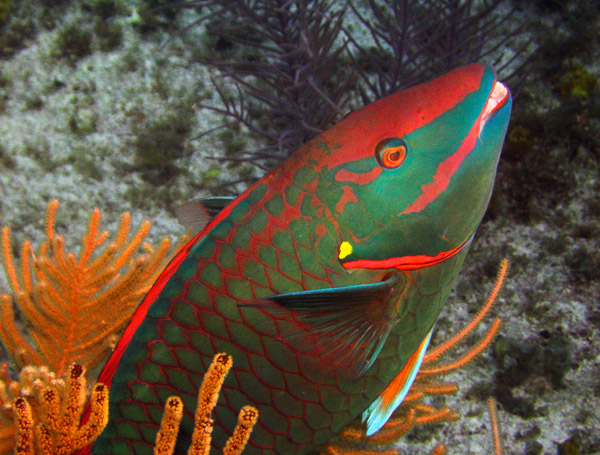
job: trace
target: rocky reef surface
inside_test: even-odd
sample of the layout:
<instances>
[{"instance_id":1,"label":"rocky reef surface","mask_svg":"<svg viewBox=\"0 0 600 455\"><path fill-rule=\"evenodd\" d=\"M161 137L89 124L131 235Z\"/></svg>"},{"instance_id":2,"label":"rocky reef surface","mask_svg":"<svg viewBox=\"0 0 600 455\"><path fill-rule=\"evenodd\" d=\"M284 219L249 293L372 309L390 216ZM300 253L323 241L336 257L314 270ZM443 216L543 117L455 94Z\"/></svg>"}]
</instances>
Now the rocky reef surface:
<instances>
[{"instance_id":1,"label":"rocky reef surface","mask_svg":"<svg viewBox=\"0 0 600 455\"><path fill-rule=\"evenodd\" d=\"M543 41L549 27L563 40L539 49L540 63L515 100L515 109L499 171L493 200L476 238L459 282L437 326L433 346L458 330L474 316L492 286L501 258L506 257L512 262L509 277L493 313L503 319L502 333L485 355L449 378L460 385L460 392L444 402L462 416L459 421L415 430L398 444L403 453L428 453L437 442L445 443L449 453L491 453L491 433L484 399L493 395L498 402L506 454L600 453L600 346L598 341L600 322L600 138L598 16L587 20L581 36L575 36L569 21L576 21L580 2L564 2L570 6L535 6L528 14L540 14L539 25L530 29L534 40ZM260 173L248 163L228 164L212 159L261 145L260 141L245 134L245 129L233 128L202 134L224 123L222 116L197 106L219 102L211 85L215 70L195 63L211 43L200 25L178 34L198 18L198 10L149 10L136 1L88 0L80 2L24 0L0 15L0 225L10 225L17 244L26 239L41 242L44 230L44 210L49 199L61 200L57 228L74 246L83 233L93 206L102 209L104 225L113 230L122 212L131 211L134 226L146 218L152 221L151 237L180 236L184 230L177 223L172 209L190 199L222 191L237 192L242 186L226 182Z\"/></svg>"}]
</instances>

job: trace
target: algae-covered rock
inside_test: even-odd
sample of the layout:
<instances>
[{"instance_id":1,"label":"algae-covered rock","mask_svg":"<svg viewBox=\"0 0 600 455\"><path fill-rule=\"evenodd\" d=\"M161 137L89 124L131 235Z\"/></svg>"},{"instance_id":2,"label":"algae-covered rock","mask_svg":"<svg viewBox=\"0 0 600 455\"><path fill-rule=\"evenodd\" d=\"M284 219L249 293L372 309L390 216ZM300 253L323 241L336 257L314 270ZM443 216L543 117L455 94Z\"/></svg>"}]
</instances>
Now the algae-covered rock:
<instances>
[{"instance_id":1,"label":"algae-covered rock","mask_svg":"<svg viewBox=\"0 0 600 455\"><path fill-rule=\"evenodd\" d=\"M8 17L10 10L10 4L11 6L10 0L0 0L0 25L4 23Z\"/></svg>"}]
</instances>

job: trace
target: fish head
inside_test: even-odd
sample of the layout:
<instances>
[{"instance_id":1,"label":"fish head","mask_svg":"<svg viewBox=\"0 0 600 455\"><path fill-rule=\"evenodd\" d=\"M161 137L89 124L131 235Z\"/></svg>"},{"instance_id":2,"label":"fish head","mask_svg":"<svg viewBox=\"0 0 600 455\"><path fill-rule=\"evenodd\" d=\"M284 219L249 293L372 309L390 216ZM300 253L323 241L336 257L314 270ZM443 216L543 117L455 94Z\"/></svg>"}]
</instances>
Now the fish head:
<instances>
[{"instance_id":1,"label":"fish head","mask_svg":"<svg viewBox=\"0 0 600 455\"><path fill-rule=\"evenodd\" d=\"M440 262L468 246L487 208L491 195L501 150L509 119L512 101L508 89L498 80L492 67L481 64L472 64L452 71L427 83L393 94L351 113L339 124L322 135L315 144L329 152L318 192L337 220L342 238L338 259L345 268L397 268L407 270L429 266Z\"/></svg>"}]
</instances>

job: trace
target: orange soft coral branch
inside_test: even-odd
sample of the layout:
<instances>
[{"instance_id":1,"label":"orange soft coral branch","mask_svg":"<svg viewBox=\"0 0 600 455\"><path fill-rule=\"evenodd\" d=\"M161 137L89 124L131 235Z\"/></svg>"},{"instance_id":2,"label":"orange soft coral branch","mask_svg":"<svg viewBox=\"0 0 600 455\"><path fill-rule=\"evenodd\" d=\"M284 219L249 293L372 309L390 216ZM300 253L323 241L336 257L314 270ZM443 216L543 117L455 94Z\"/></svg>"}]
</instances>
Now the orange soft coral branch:
<instances>
[{"instance_id":1,"label":"orange soft coral branch","mask_svg":"<svg viewBox=\"0 0 600 455\"><path fill-rule=\"evenodd\" d=\"M122 251L113 265L114 267L119 268L123 267L135 253L143 242L145 238L148 234L150 230L151 224L150 222L146 220L142 224L129 243Z\"/></svg>"},{"instance_id":2,"label":"orange soft coral branch","mask_svg":"<svg viewBox=\"0 0 600 455\"><path fill-rule=\"evenodd\" d=\"M144 271L145 276L150 276L154 274L161 266L163 261L160 259L164 257L171 248L172 244L171 240L165 236L161 242L159 246L156 250L150 245L146 243L142 246L149 254L149 260ZM179 250L182 242L181 242L176 246L175 250Z\"/></svg>"},{"instance_id":3,"label":"orange soft coral branch","mask_svg":"<svg viewBox=\"0 0 600 455\"><path fill-rule=\"evenodd\" d=\"M82 244L83 248L81 250L78 262L79 267L85 266L91 258L95 250L100 246L102 242L97 241L97 237L101 214L100 209L95 209L91 217L89 222L87 234L82 237Z\"/></svg>"},{"instance_id":4,"label":"orange soft coral branch","mask_svg":"<svg viewBox=\"0 0 600 455\"><path fill-rule=\"evenodd\" d=\"M416 419L415 424L429 424L446 421L455 420L459 419L459 415L448 408L444 408L435 412L431 412L425 415L421 416Z\"/></svg>"},{"instance_id":5,"label":"orange soft coral branch","mask_svg":"<svg viewBox=\"0 0 600 455\"><path fill-rule=\"evenodd\" d=\"M498 333L501 323L500 319L495 319L485 336L472 348L460 358L434 368L423 368L419 371L418 375L441 375L460 368L469 363L486 348L487 348L493 339Z\"/></svg>"},{"instance_id":6,"label":"orange soft coral branch","mask_svg":"<svg viewBox=\"0 0 600 455\"><path fill-rule=\"evenodd\" d=\"M14 308L12 299L9 295L0 296L0 317L2 321L0 325L0 339L7 352L9 352L13 359L19 359L23 362L27 361L24 359L30 359L37 364L42 364L43 360L42 356L32 347L15 322Z\"/></svg>"},{"instance_id":7,"label":"orange soft coral branch","mask_svg":"<svg viewBox=\"0 0 600 455\"><path fill-rule=\"evenodd\" d=\"M490 417L492 427L494 447L494 455L503 455L503 449L501 440L499 423L498 418L496 407L496 401L492 398L488 398L487 402L488 410Z\"/></svg>"},{"instance_id":8,"label":"orange soft coral branch","mask_svg":"<svg viewBox=\"0 0 600 455\"><path fill-rule=\"evenodd\" d=\"M32 276L30 264L31 255L32 251L31 249L31 245L29 241L24 241L21 250L21 269L25 272L21 275L23 283L23 286L26 293L31 294L33 291L32 280Z\"/></svg>"},{"instance_id":9,"label":"orange soft coral branch","mask_svg":"<svg viewBox=\"0 0 600 455\"><path fill-rule=\"evenodd\" d=\"M15 447L15 455L34 455L34 438L33 421L31 409L26 399L24 398L17 398L13 406L16 415L17 425L17 430L16 434L17 444Z\"/></svg>"},{"instance_id":10,"label":"orange soft coral branch","mask_svg":"<svg viewBox=\"0 0 600 455\"><path fill-rule=\"evenodd\" d=\"M426 354L424 358L424 363L436 360L438 358L466 337L481 321L489 312L492 306L495 302L504 282L508 269L509 264L506 258L502 260L495 284L486 302L479 312L476 317L471 320L463 329L454 336L432 351Z\"/></svg>"},{"instance_id":11,"label":"orange soft coral branch","mask_svg":"<svg viewBox=\"0 0 600 455\"><path fill-rule=\"evenodd\" d=\"M48 205L46 216L46 220L47 234L48 243L50 246L54 236L55 216L59 206L59 201L55 199L50 201Z\"/></svg>"},{"instance_id":12,"label":"orange soft coral branch","mask_svg":"<svg viewBox=\"0 0 600 455\"><path fill-rule=\"evenodd\" d=\"M75 360L91 369L104 359L116 334L124 327L142 296L153 283L170 258L170 239L164 238L156 250L142 246L150 228L150 223L146 221L131 235L131 218L129 214L123 214L114 240L110 241L108 232L100 231L101 212L96 208L90 217L86 234L82 238L82 248L77 256L67 251L64 239L55 233L55 221L59 204L56 200L49 202L46 218L46 239L34 253L29 242L25 242L20 249L21 258L18 263L13 259L10 241L10 228L4 227L0 241L0 254L13 296L0 296L0 314L4 322L0 330L0 341L7 349L9 356L19 369L26 364L47 365L60 376L64 374L68 365ZM21 329L15 322L15 306L27 329Z\"/></svg>"},{"instance_id":13,"label":"orange soft coral branch","mask_svg":"<svg viewBox=\"0 0 600 455\"><path fill-rule=\"evenodd\" d=\"M416 410L413 408L409 410L407 415L395 416L389 420L387 424L377 433L365 439L364 442L377 445L390 444L396 441L401 437L414 428L417 423Z\"/></svg>"},{"instance_id":14,"label":"orange soft coral branch","mask_svg":"<svg viewBox=\"0 0 600 455\"><path fill-rule=\"evenodd\" d=\"M20 283L18 279L14 263L14 259L12 253L10 243L10 228L7 226L5 226L2 231L2 254L4 263L4 267L7 277L9 286L15 294L20 291Z\"/></svg>"},{"instance_id":15,"label":"orange soft coral branch","mask_svg":"<svg viewBox=\"0 0 600 455\"><path fill-rule=\"evenodd\" d=\"M228 354L220 353L215 356L204 377L199 392L195 420L195 426L189 451L189 455L208 455L210 448L210 444L213 425L211 413L216 404L222 384L232 365L232 359Z\"/></svg>"},{"instance_id":16,"label":"orange soft coral branch","mask_svg":"<svg viewBox=\"0 0 600 455\"><path fill-rule=\"evenodd\" d=\"M42 313L35 311L34 304L24 293L18 293L15 299L18 308L21 313L22 317L28 321L30 335L36 342L39 349L36 349L42 357L46 357L50 352L54 352L55 348L51 342L53 335L49 327L45 322L49 319L44 317ZM28 357L35 349L29 342L21 345L21 349L26 350Z\"/></svg>"},{"instance_id":17,"label":"orange soft coral branch","mask_svg":"<svg viewBox=\"0 0 600 455\"><path fill-rule=\"evenodd\" d=\"M165 404L165 410L161 421L161 425L156 437L156 442L154 450L154 455L172 455L175 445L179 428L183 413L183 402L179 397L174 396L168 398Z\"/></svg>"},{"instance_id":18,"label":"orange soft coral branch","mask_svg":"<svg viewBox=\"0 0 600 455\"><path fill-rule=\"evenodd\" d=\"M240 411L237 424L231 437L227 441L223 451L223 455L237 455L241 454L248 441L253 428L258 420L259 414L258 410L252 406L246 405Z\"/></svg>"},{"instance_id":19,"label":"orange soft coral branch","mask_svg":"<svg viewBox=\"0 0 600 455\"><path fill-rule=\"evenodd\" d=\"M422 391L423 394L432 395L437 395L450 394L454 393L458 390L458 386L455 384L439 382L435 382L431 381L426 384L418 384L418 388Z\"/></svg>"}]
</instances>

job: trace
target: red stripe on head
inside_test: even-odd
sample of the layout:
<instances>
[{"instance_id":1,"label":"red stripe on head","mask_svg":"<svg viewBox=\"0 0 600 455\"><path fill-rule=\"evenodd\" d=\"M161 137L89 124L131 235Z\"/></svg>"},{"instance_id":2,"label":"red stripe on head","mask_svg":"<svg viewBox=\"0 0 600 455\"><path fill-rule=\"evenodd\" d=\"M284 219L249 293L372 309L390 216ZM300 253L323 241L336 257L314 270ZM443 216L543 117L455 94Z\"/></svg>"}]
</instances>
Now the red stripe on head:
<instances>
[{"instance_id":1,"label":"red stripe on head","mask_svg":"<svg viewBox=\"0 0 600 455\"><path fill-rule=\"evenodd\" d=\"M477 121L457 151L440 163L433 177L433 181L421 186L421 195L416 198L400 215L422 211L427 205L433 201L447 188L452 177L463 161L474 148L480 121Z\"/></svg>"},{"instance_id":2,"label":"red stripe on head","mask_svg":"<svg viewBox=\"0 0 600 455\"><path fill-rule=\"evenodd\" d=\"M312 146L304 149L303 153L314 154L317 142L327 144L330 151L327 155L327 168L332 169L351 161L355 161L371 155L374 151L375 147L381 140L391 137L402 137L433 121L456 106L472 93L480 89L483 74L487 68L483 64L472 64L452 71L432 81L392 94L353 112L344 120L334 127L322 134ZM340 174L348 178L349 174Z\"/></svg>"},{"instance_id":3,"label":"red stripe on head","mask_svg":"<svg viewBox=\"0 0 600 455\"><path fill-rule=\"evenodd\" d=\"M368 184L378 177L381 174L382 170L380 167L373 167L369 172L365 173L356 173L349 171L345 169L340 169L335 175L335 180L339 182L348 182L357 184L362 185Z\"/></svg>"},{"instance_id":4,"label":"red stripe on head","mask_svg":"<svg viewBox=\"0 0 600 455\"><path fill-rule=\"evenodd\" d=\"M336 211L341 214L344 210L345 205L349 202L358 202L358 199L355 194L353 190L350 186L342 186L343 193L340 199L336 205Z\"/></svg>"}]
</instances>

